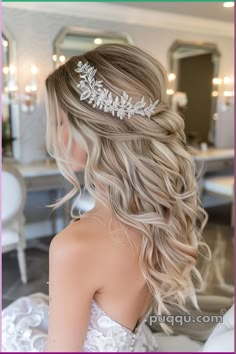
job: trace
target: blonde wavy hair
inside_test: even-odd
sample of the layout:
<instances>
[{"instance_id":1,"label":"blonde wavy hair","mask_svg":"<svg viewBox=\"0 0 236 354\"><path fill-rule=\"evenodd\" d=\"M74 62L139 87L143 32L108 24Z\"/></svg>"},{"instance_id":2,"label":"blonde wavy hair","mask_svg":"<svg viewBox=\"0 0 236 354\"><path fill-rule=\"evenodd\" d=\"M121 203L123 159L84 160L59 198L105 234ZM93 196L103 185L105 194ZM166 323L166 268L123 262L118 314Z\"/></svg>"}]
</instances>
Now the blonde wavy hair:
<instances>
[{"instance_id":1,"label":"blonde wavy hair","mask_svg":"<svg viewBox=\"0 0 236 354\"><path fill-rule=\"evenodd\" d=\"M139 257L141 270L148 286L154 297L154 307L157 315L170 314L170 309L178 307L188 312L186 300L190 299L195 307L199 308L196 300L194 279L198 281L201 288L202 278L196 266L200 250L204 248L210 256L209 248L202 238L203 230L209 217L202 206L197 191L196 168L193 156L195 149L187 145L184 130L184 121L181 116L170 110L166 94L167 84L167 74L165 68L154 58L135 46L127 44L104 44L82 55L72 57L48 76L46 80L47 98L47 147L49 154L56 159L61 172L73 186L72 190L58 201L50 206L55 209L80 192L80 185L71 165L70 152L72 139L78 142L87 153L87 161L84 170L85 187L94 198L108 204L118 220L139 230L142 236L142 244ZM89 63L97 68L96 78L103 81L105 86L115 95L121 95L125 90L135 103L144 95L146 102L160 100L159 104L150 118L137 115L127 119L121 120L92 106L85 101L80 101L77 85L79 80L78 74L74 71L79 60ZM68 116L69 140L68 146L64 146L57 129L60 123L58 111L59 105ZM95 181L107 187L103 191L96 189ZM168 333L173 331L166 324L161 323L162 328ZM71 215L73 216L73 205Z\"/></svg>"}]
</instances>

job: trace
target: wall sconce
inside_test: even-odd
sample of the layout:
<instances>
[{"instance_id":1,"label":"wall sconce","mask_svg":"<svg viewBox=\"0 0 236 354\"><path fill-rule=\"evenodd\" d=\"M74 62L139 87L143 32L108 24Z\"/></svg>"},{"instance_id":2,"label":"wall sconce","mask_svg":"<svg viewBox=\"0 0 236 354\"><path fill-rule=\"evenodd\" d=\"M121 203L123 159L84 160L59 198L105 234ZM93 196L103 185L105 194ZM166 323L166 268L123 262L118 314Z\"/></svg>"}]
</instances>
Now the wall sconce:
<instances>
[{"instance_id":1,"label":"wall sconce","mask_svg":"<svg viewBox=\"0 0 236 354\"><path fill-rule=\"evenodd\" d=\"M223 80L223 95L225 99L225 105L227 106L231 105L232 101L232 99L234 96L233 84L233 80L232 79L228 77L224 77Z\"/></svg>"},{"instance_id":2,"label":"wall sconce","mask_svg":"<svg viewBox=\"0 0 236 354\"><path fill-rule=\"evenodd\" d=\"M4 73L3 80L3 103L8 104L15 102L18 100L18 94L17 96L18 90L18 88L16 80L16 67L13 65L3 67L3 75Z\"/></svg>"},{"instance_id":3,"label":"wall sconce","mask_svg":"<svg viewBox=\"0 0 236 354\"><path fill-rule=\"evenodd\" d=\"M212 97L218 97L220 88L220 86L222 83L222 79L217 77L213 78L212 82L213 88L212 93Z\"/></svg>"},{"instance_id":4,"label":"wall sconce","mask_svg":"<svg viewBox=\"0 0 236 354\"><path fill-rule=\"evenodd\" d=\"M217 77L213 78L212 83L213 84L212 97L216 97L220 96L224 98L224 102L226 106L228 106L232 104L232 99L234 96L234 92L233 85L234 87L233 80L229 77L225 76L223 79Z\"/></svg>"},{"instance_id":5,"label":"wall sconce","mask_svg":"<svg viewBox=\"0 0 236 354\"><path fill-rule=\"evenodd\" d=\"M37 84L37 80L38 68L34 65L32 65L31 68L31 79L29 83L25 87L24 92L22 95L21 104L21 108L22 112L25 112L32 113L35 109L37 101L37 88L38 90Z\"/></svg>"},{"instance_id":6,"label":"wall sconce","mask_svg":"<svg viewBox=\"0 0 236 354\"><path fill-rule=\"evenodd\" d=\"M19 100L19 91L16 78L16 67L12 65L3 67L3 75L4 73L3 82L3 103L8 105L12 103L16 103L20 104L22 112L33 112L36 106L37 100L37 79L38 69L36 66L32 65L30 70L31 74L31 78L29 82L25 87L23 94L21 94L21 98Z\"/></svg>"},{"instance_id":7,"label":"wall sconce","mask_svg":"<svg viewBox=\"0 0 236 354\"><path fill-rule=\"evenodd\" d=\"M169 73L168 76L168 87L166 91L167 95L172 96L175 92L175 83L176 75L173 73Z\"/></svg>"},{"instance_id":8,"label":"wall sconce","mask_svg":"<svg viewBox=\"0 0 236 354\"><path fill-rule=\"evenodd\" d=\"M103 42L102 38L95 38L93 42L95 42L93 43L98 45L103 43Z\"/></svg>"},{"instance_id":9,"label":"wall sconce","mask_svg":"<svg viewBox=\"0 0 236 354\"><path fill-rule=\"evenodd\" d=\"M54 54L52 57L52 60L57 63L62 64L66 61L66 57L63 55L58 55Z\"/></svg>"},{"instance_id":10,"label":"wall sconce","mask_svg":"<svg viewBox=\"0 0 236 354\"><path fill-rule=\"evenodd\" d=\"M22 112L28 112L32 113L34 110L36 105L37 99L37 89L36 85L35 87L31 85L26 85L25 87L25 91L22 96L21 108Z\"/></svg>"}]
</instances>

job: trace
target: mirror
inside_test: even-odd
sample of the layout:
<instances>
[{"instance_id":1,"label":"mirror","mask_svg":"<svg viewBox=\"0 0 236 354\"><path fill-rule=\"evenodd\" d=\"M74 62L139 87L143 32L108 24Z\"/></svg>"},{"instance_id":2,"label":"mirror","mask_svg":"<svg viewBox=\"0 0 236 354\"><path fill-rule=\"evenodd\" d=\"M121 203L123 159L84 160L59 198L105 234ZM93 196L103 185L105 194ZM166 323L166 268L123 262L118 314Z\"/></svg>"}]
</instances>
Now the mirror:
<instances>
[{"instance_id":1,"label":"mirror","mask_svg":"<svg viewBox=\"0 0 236 354\"><path fill-rule=\"evenodd\" d=\"M219 71L220 53L216 45L211 43L189 42L176 40L171 46L168 53L169 58L170 72L175 74L175 78L173 88L173 94L171 97L171 102L172 108L180 114L185 121L185 131L188 142L192 145L199 146L202 141L213 147L215 144L215 122L217 110L217 96L214 96L212 79L218 77Z\"/></svg>"},{"instance_id":2,"label":"mirror","mask_svg":"<svg viewBox=\"0 0 236 354\"><path fill-rule=\"evenodd\" d=\"M13 157L17 159L19 154L19 111L17 95L18 88L16 82L16 44L14 39L10 32L3 25L2 36L2 151L3 157L11 158Z\"/></svg>"},{"instance_id":3,"label":"mirror","mask_svg":"<svg viewBox=\"0 0 236 354\"><path fill-rule=\"evenodd\" d=\"M60 65L62 63L70 57L74 55L80 55L92 49L101 44L110 43L133 43L131 38L127 34L111 32L100 31L81 28L71 27L65 27L59 34L56 38L54 42L54 52L53 59L56 66Z\"/></svg>"},{"instance_id":4,"label":"mirror","mask_svg":"<svg viewBox=\"0 0 236 354\"><path fill-rule=\"evenodd\" d=\"M10 76L10 43L9 39L5 33L2 33L2 148L3 154L8 156L12 156L12 134L11 113L10 98L10 94L8 90L8 84Z\"/></svg>"}]
</instances>

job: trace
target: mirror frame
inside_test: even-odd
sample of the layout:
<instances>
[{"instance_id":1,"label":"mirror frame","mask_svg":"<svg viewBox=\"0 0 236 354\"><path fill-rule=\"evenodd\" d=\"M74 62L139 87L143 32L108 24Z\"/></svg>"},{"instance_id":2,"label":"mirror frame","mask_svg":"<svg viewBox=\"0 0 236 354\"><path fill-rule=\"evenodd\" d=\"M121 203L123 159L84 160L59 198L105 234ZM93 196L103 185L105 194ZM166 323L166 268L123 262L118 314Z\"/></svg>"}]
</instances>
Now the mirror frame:
<instances>
[{"instance_id":1,"label":"mirror frame","mask_svg":"<svg viewBox=\"0 0 236 354\"><path fill-rule=\"evenodd\" d=\"M94 35L94 37L103 36L109 37L112 38L120 38L124 37L127 41L128 43L133 44L134 44L133 40L129 34L122 32L114 32L97 29L93 29L82 27L64 27L59 33L56 37L53 42L53 50L54 50L53 54L60 55L60 46L64 39L67 34L73 34L90 35L90 36ZM54 66L56 67L60 64L55 62L54 62Z\"/></svg>"},{"instance_id":2,"label":"mirror frame","mask_svg":"<svg viewBox=\"0 0 236 354\"><path fill-rule=\"evenodd\" d=\"M12 142L12 158L17 159L15 160L20 160L21 154L21 139L20 118L20 109L19 104L16 100L16 102L11 102L10 105L10 114L11 136L15 138L16 138L16 140ZM17 50L16 41L14 37L7 27L3 22L2 24L2 34L8 39L9 47L9 65L14 65L17 69ZM17 76L17 70L16 72L16 78Z\"/></svg>"},{"instance_id":3,"label":"mirror frame","mask_svg":"<svg viewBox=\"0 0 236 354\"><path fill-rule=\"evenodd\" d=\"M220 63L221 53L215 43L196 41L191 41L175 40L168 50L168 56L169 68L171 73L175 73L177 78L177 74L175 66L175 60L173 56L174 52L179 48L184 46L190 49L200 49L204 50L209 53L212 53L213 57L213 77L218 77L219 73L219 69ZM213 118L213 114L217 113L217 103L218 97L212 97L211 102L211 106L212 108L211 113L210 128L208 133L209 141L214 147L215 144L215 138L216 122Z\"/></svg>"}]
</instances>

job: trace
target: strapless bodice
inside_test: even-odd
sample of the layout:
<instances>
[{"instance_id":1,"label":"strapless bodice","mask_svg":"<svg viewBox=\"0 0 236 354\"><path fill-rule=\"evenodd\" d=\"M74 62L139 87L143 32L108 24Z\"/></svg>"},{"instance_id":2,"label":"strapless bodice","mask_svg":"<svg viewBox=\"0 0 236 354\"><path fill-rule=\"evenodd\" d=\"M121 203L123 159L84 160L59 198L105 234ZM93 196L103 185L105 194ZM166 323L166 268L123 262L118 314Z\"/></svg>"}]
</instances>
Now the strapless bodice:
<instances>
[{"instance_id":1,"label":"strapless bodice","mask_svg":"<svg viewBox=\"0 0 236 354\"><path fill-rule=\"evenodd\" d=\"M17 351L25 352L38 351L43 351L47 341L49 301L48 296L42 293L36 293L18 299L11 304L2 311L2 352ZM109 317L98 304L94 299L91 308L91 315L86 338L84 344L83 351L88 352L135 352L140 351L144 352L153 351L159 351L159 346L151 331L145 322L152 309L150 309L138 324L133 332L132 331Z\"/></svg>"},{"instance_id":2,"label":"strapless bodice","mask_svg":"<svg viewBox=\"0 0 236 354\"><path fill-rule=\"evenodd\" d=\"M117 322L107 315L94 299L92 305L90 323L88 328L87 337L84 346L84 351L114 352L115 351L125 352L142 351L150 351L152 342L152 334L145 322L152 309L151 307L149 310L136 327L134 331L133 331ZM155 351L159 350L158 349L157 343L155 343Z\"/></svg>"}]
</instances>

